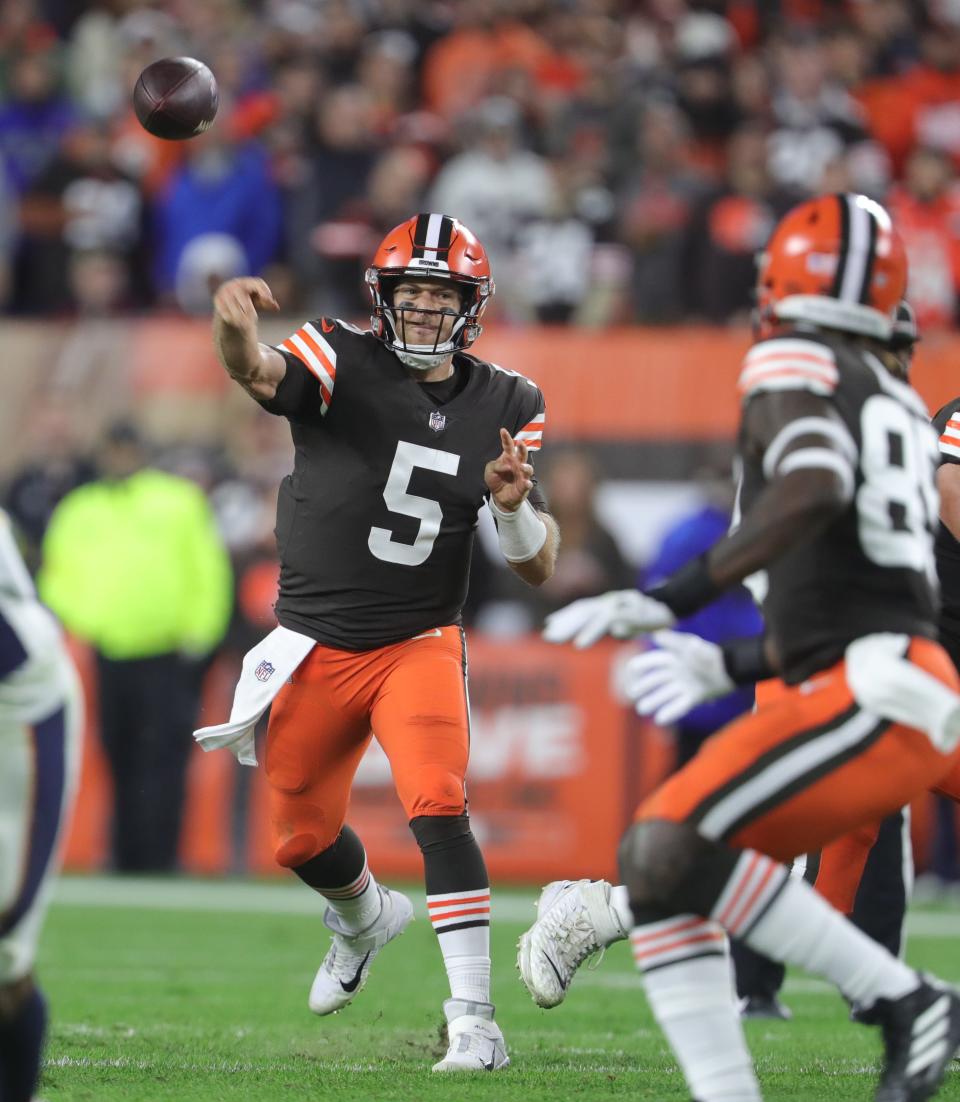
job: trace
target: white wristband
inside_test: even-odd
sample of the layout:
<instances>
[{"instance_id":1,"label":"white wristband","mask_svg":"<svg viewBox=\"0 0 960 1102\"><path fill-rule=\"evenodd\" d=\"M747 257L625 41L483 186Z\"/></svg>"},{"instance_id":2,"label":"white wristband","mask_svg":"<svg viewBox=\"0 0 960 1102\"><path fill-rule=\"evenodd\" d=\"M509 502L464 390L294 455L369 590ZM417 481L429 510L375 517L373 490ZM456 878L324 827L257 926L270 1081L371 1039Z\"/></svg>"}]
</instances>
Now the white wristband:
<instances>
[{"instance_id":1,"label":"white wristband","mask_svg":"<svg viewBox=\"0 0 960 1102\"><path fill-rule=\"evenodd\" d=\"M491 495L488 505L497 522L498 535L500 547L506 561L512 563L525 562L535 557L546 542L548 527L526 499L517 510L511 512L499 508Z\"/></svg>"}]
</instances>

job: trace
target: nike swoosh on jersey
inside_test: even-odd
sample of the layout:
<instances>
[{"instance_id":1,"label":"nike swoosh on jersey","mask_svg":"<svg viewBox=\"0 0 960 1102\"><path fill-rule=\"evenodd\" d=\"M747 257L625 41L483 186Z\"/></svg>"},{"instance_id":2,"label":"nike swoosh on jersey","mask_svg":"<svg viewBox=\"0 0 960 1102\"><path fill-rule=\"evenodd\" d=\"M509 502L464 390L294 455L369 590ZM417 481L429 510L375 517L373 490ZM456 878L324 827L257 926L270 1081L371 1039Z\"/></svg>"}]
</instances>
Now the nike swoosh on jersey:
<instances>
[{"instance_id":1,"label":"nike swoosh on jersey","mask_svg":"<svg viewBox=\"0 0 960 1102\"><path fill-rule=\"evenodd\" d=\"M321 328L324 333L328 333L333 332L336 327L334 323L330 322L325 318L321 318Z\"/></svg>"},{"instance_id":2,"label":"nike swoosh on jersey","mask_svg":"<svg viewBox=\"0 0 960 1102\"><path fill-rule=\"evenodd\" d=\"M348 982L340 981L342 989L347 993L353 993L359 985L363 969L370 955L369 951L361 962L353 978Z\"/></svg>"},{"instance_id":3,"label":"nike swoosh on jersey","mask_svg":"<svg viewBox=\"0 0 960 1102\"><path fill-rule=\"evenodd\" d=\"M437 637L442 637L442 630L438 628L436 629L432 629L426 632L417 635L411 638L411 641L421 639Z\"/></svg>"}]
</instances>

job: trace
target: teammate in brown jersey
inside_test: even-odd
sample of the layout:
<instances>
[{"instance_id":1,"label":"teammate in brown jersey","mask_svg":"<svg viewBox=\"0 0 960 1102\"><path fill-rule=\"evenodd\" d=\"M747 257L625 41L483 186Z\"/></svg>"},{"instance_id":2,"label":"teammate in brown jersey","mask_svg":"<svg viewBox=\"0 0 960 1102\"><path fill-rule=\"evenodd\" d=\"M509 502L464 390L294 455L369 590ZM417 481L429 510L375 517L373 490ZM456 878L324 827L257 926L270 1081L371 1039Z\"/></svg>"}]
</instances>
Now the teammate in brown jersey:
<instances>
[{"instance_id":1,"label":"teammate in brown jersey","mask_svg":"<svg viewBox=\"0 0 960 1102\"><path fill-rule=\"evenodd\" d=\"M913 887L908 807L877 823L865 825L802 860L803 873L822 895L872 937L898 955L901 951L906 908ZM666 631L656 635L662 649L641 654L629 661L625 688L642 714L655 715L658 723L667 724L701 702L729 692L736 684L728 671L733 670L740 684L751 683L768 672L756 639L730 641L720 648L689 634ZM937 473L941 519L935 542L935 558L940 590L939 641L960 670L960 547L954 534L960 532L960 399L953 399L936 414L932 421L939 434L939 465ZM747 959L744 977L739 973L743 954L734 950L742 1012L748 1016L787 1017L775 996L785 970L766 961ZM907 382L918 333L914 314L906 300L899 304L888 351L877 353L893 376ZM960 761L938 781L934 791L960 802ZM857 1020L870 1018L866 1008L854 1007ZM765 685L756 686L760 699L767 690Z\"/></svg>"},{"instance_id":2,"label":"teammate in brown jersey","mask_svg":"<svg viewBox=\"0 0 960 1102\"><path fill-rule=\"evenodd\" d=\"M266 409L289 420L296 449L295 470L281 485L276 526L281 563L278 651L292 668L274 698L264 756L278 860L328 900L324 920L334 941L314 980L308 1004L318 1015L339 1011L361 990L376 952L404 929L413 914L406 896L376 884L359 838L344 822L353 777L371 737L376 737L390 760L397 791L423 855L428 909L446 965L452 995L444 1004L450 1048L434 1071L493 1070L509 1063L490 997L489 882L481 853L470 829L464 789L469 739L465 644L460 622L478 513L485 501L495 518L504 559L519 577L536 586L552 574L559 536L536 485L528 454L540 447L545 421L543 398L533 382L465 353L480 333L480 317L494 289L485 249L464 225L442 214L421 214L398 227L384 239L366 276L373 300L372 328L368 332L326 317L305 324L275 348L258 341L257 310L278 308L269 287L260 279L235 279L220 287L214 301L214 342L224 368ZM270 654L260 651L253 675L262 681L288 672Z\"/></svg>"},{"instance_id":3,"label":"teammate in brown jersey","mask_svg":"<svg viewBox=\"0 0 960 1102\"><path fill-rule=\"evenodd\" d=\"M922 401L880 362L907 279L903 247L885 210L862 195L832 195L802 204L780 221L761 264L758 287L761 338L747 355L739 383L744 403L739 449L743 469L742 518L736 530L648 595L629 591L577 602L547 619L546 638L585 646L607 633L622 637L667 627L734 582L766 570L767 663L780 677L778 690L705 744L700 753L641 805L621 847L622 894L600 885L570 885L541 900L539 920L521 941L520 966L525 982L541 1006L558 1002L582 954L628 931L651 1005L674 1050L694 1096L702 1102L761 1098L731 991L724 931L770 957L824 975L883 1026L886 1059L876 1099L914 1101L932 1096L960 1039L960 995L918 975L851 924L801 879L791 878L783 863L888 815L946 775L957 760L960 722L957 673L936 639L933 554L936 444Z\"/></svg>"}]
</instances>

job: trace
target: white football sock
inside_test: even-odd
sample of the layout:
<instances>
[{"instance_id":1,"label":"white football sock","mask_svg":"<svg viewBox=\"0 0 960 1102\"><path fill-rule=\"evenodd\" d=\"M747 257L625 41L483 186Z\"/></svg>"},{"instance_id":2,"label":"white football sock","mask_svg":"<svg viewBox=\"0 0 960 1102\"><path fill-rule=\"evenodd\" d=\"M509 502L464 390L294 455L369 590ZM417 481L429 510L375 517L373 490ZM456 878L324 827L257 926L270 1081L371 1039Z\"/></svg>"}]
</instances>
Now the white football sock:
<instances>
[{"instance_id":1,"label":"white football sock","mask_svg":"<svg viewBox=\"0 0 960 1102\"><path fill-rule=\"evenodd\" d=\"M350 884L338 889L323 889L320 893L327 901L331 910L336 914L340 926L348 933L360 933L372 924L379 917L382 907L382 903L377 883L369 870L365 859L362 873Z\"/></svg>"},{"instance_id":2,"label":"white football sock","mask_svg":"<svg viewBox=\"0 0 960 1102\"><path fill-rule=\"evenodd\" d=\"M490 888L427 895L428 910L444 960L450 986L451 998L471 1002L490 1003L490 978L491 964L489 946Z\"/></svg>"},{"instance_id":3,"label":"white football sock","mask_svg":"<svg viewBox=\"0 0 960 1102\"><path fill-rule=\"evenodd\" d=\"M635 961L642 975L648 1000L655 1016L677 1058L693 1096L700 1102L759 1102L761 1096L736 1005L726 938L720 925L690 914L633 927L630 935Z\"/></svg>"},{"instance_id":4,"label":"white football sock","mask_svg":"<svg viewBox=\"0 0 960 1102\"><path fill-rule=\"evenodd\" d=\"M634 926L634 919L626 886L622 885L615 885L611 887L610 900L610 906L618 918L621 928L625 931L630 931Z\"/></svg>"},{"instance_id":5,"label":"white football sock","mask_svg":"<svg viewBox=\"0 0 960 1102\"><path fill-rule=\"evenodd\" d=\"M830 979L850 1001L869 1006L878 998L896 999L920 986L915 971L860 931L832 907L803 880L790 876L784 866L754 851L744 851L711 914L731 935L740 939L757 952Z\"/></svg>"}]
</instances>

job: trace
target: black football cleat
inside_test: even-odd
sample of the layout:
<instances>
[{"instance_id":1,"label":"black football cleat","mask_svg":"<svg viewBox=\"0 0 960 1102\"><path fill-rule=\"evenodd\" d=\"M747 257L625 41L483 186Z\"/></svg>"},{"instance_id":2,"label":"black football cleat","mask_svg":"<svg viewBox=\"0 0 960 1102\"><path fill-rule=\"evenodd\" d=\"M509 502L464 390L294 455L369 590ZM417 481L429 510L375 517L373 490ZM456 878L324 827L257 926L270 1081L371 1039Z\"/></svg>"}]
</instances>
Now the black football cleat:
<instances>
[{"instance_id":1,"label":"black football cleat","mask_svg":"<svg viewBox=\"0 0 960 1102\"><path fill-rule=\"evenodd\" d=\"M948 986L936 986L924 978L919 988L896 1000L880 999L870 1008L871 1016L881 1025L885 1047L884 1069L875 1096L875 1102L922 1102L935 1094L947 1067L960 1045L960 993Z\"/></svg>"},{"instance_id":2,"label":"black football cleat","mask_svg":"<svg viewBox=\"0 0 960 1102\"><path fill-rule=\"evenodd\" d=\"M852 1002L849 1007L849 1020L854 1023L863 1025L872 1026L879 1024L879 1019L875 1014L875 1007L856 1002Z\"/></svg>"},{"instance_id":3,"label":"black football cleat","mask_svg":"<svg viewBox=\"0 0 960 1102\"><path fill-rule=\"evenodd\" d=\"M741 1019L775 1020L788 1021L792 1019L793 1015L790 1009L783 1004L776 996L768 996L755 995L743 997L739 1002L738 1007Z\"/></svg>"}]
</instances>

